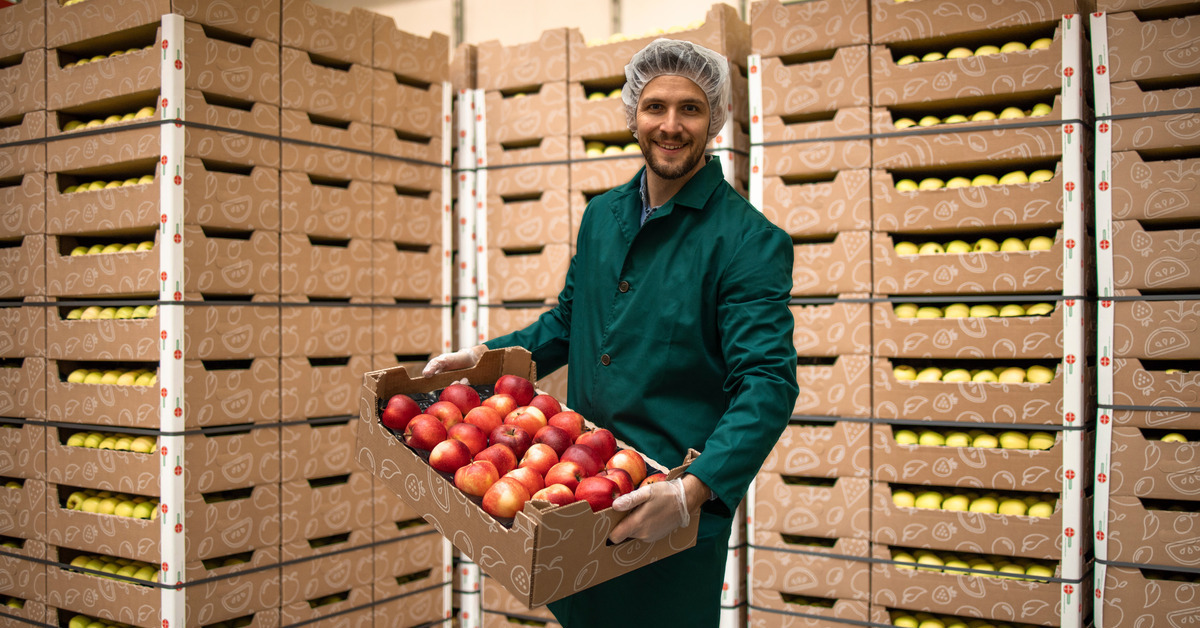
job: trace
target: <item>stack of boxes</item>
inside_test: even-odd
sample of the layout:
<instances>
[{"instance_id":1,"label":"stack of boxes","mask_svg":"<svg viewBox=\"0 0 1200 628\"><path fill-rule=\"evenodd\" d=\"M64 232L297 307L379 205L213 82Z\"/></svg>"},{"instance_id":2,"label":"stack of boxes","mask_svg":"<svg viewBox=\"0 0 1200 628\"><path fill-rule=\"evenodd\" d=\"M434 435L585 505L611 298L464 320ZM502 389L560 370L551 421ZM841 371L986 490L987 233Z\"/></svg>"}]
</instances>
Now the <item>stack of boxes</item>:
<instances>
[{"instance_id":1,"label":"stack of boxes","mask_svg":"<svg viewBox=\"0 0 1200 628\"><path fill-rule=\"evenodd\" d=\"M1195 106L1200 102L1200 65L1177 52L1193 45L1200 33L1200 8L1193 2L1100 2L1092 21L1096 115L1097 247L1100 302L1098 325L1098 432L1096 462L1096 626L1170 625L1196 616L1195 598L1200 591L1193 555L1200 507L1190 483L1200 470L1200 385L1193 362L1200 357L1196 339L1200 318L1200 211L1196 207L1194 191L1199 165L1195 135L1185 130L1196 124Z\"/></svg>"},{"instance_id":2,"label":"stack of boxes","mask_svg":"<svg viewBox=\"0 0 1200 628\"><path fill-rule=\"evenodd\" d=\"M0 477L5 478L1 594L21 600L16 617L58 625L79 614L146 627L172 617L189 625L268 625L328 621L332 625L416 625L448 616L448 562L441 537L354 462L354 420L362 372L398 364L420 364L450 347L447 244L449 165L443 150L450 123L442 83L448 79L448 44L442 35L421 39L398 31L390 20L361 10L342 15L301 0L244 4L91 0L85 3L25 2L0 10L15 36L3 37L0 107L1 239L6 257L0 287L0 356L6 368L0 406ZM178 429L162 430L161 408L181 390ZM180 597L136 580L183 580L186 607L174 608ZM161 249L182 243L183 280ZM86 569L110 570L127 579L104 579ZM159 125L178 117L187 125Z\"/></svg>"},{"instance_id":3,"label":"stack of boxes","mask_svg":"<svg viewBox=\"0 0 1200 628\"><path fill-rule=\"evenodd\" d=\"M1084 292L1080 24L1071 3L1039 2L1020 15L979 3L977 20L952 19L963 7L933 0L831 0L793 5L765 2L752 6L751 88L753 199L796 241L795 299L800 392L795 418L757 483L752 523L751 624L758 626L808 625L815 620L893 623L978 620L1080 626L1086 548L1083 451ZM781 555L779 541L796 543ZM1037 605L1017 609L1017 599Z\"/></svg>"}]
</instances>

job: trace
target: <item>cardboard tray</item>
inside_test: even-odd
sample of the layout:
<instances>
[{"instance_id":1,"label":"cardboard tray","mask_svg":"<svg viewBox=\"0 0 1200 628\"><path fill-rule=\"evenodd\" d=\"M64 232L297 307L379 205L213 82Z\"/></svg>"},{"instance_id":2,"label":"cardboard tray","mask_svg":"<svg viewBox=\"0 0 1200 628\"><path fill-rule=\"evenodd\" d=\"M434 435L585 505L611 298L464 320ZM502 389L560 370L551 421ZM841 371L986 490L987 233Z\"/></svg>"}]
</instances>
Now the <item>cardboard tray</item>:
<instances>
[{"instance_id":1,"label":"cardboard tray","mask_svg":"<svg viewBox=\"0 0 1200 628\"><path fill-rule=\"evenodd\" d=\"M795 182L780 176L764 176L762 186L763 214L793 237L829 235L845 231L865 231L871 229L872 205L871 170L838 170L831 178L814 181L802 180Z\"/></svg>"},{"instance_id":2,"label":"cardboard tray","mask_svg":"<svg viewBox=\"0 0 1200 628\"><path fill-rule=\"evenodd\" d=\"M794 242L794 259L791 296L798 297L870 292L871 266L870 231L848 231L836 234L831 241L817 242Z\"/></svg>"},{"instance_id":3,"label":"cardboard tray","mask_svg":"<svg viewBox=\"0 0 1200 628\"><path fill-rule=\"evenodd\" d=\"M0 57L7 57L17 53L44 48L46 43L46 33L45 0L28 0L20 3L7 5L3 11L3 20L0 24Z\"/></svg>"},{"instance_id":4,"label":"cardboard tray","mask_svg":"<svg viewBox=\"0 0 1200 628\"><path fill-rule=\"evenodd\" d=\"M1100 123L1099 128L1102 132L1106 130L1111 132L1111 145L1114 152L1131 150L1158 151L1169 155L1178 151L1172 149L1194 149L1198 143L1194 129L1200 116L1192 112L1200 105L1200 86L1144 91L1137 83L1128 82L1112 85L1112 111L1114 115L1135 114L1153 114L1119 119ZM1193 154L1194 150L1183 150L1183 154Z\"/></svg>"},{"instance_id":5,"label":"cardboard tray","mask_svg":"<svg viewBox=\"0 0 1200 628\"><path fill-rule=\"evenodd\" d=\"M943 358L1036 359L1063 358L1063 321L1065 307L1058 307L1048 316L939 318L933 319L900 319L895 316L892 303L873 303L873 318L874 356L894 358Z\"/></svg>"},{"instance_id":6,"label":"cardboard tray","mask_svg":"<svg viewBox=\"0 0 1200 628\"><path fill-rule=\"evenodd\" d=\"M1200 158L1165 160L1148 160L1136 151L1121 151L1112 154L1111 196L1112 220L1137 220L1145 222L1200 218Z\"/></svg>"},{"instance_id":7,"label":"cardboard tray","mask_svg":"<svg viewBox=\"0 0 1200 628\"><path fill-rule=\"evenodd\" d=\"M1129 426L1114 426L1112 430L1111 461L1108 484L1111 495L1188 502L1200 501L1200 442L1160 442L1156 438L1145 436L1140 428ZM1200 557L1196 557L1192 565L1200 564ZM1200 518L1194 523L1200 527ZM1200 533L1194 526L1193 532Z\"/></svg>"},{"instance_id":8,"label":"cardboard tray","mask_svg":"<svg viewBox=\"0 0 1200 628\"><path fill-rule=\"evenodd\" d=\"M850 355L871 353L870 305L865 294L842 294L838 299L861 299L861 302L839 300L829 304L799 305L788 305L794 320L793 344L799 356L835 358Z\"/></svg>"},{"instance_id":9,"label":"cardboard tray","mask_svg":"<svg viewBox=\"0 0 1200 628\"><path fill-rule=\"evenodd\" d=\"M508 526L483 512L479 505L452 485L378 422L379 403L395 394L425 392L438 389L464 377L476 384L491 383L507 372L536 380L536 368L527 351L513 348L487 352L473 369L439 374L431 378L411 378L403 367L364 374L358 435L358 461L396 493L409 500L420 513L469 558L528 606L538 606L693 546L699 518L659 542L649 544L633 540L613 546L607 545L607 534L622 516L609 508L596 514L584 503L542 509L530 501ZM675 478L683 473L695 453L669 474Z\"/></svg>"},{"instance_id":10,"label":"cardboard tray","mask_svg":"<svg viewBox=\"0 0 1200 628\"><path fill-rule=\"evenodd\" d=\"M867 422L839 421L825 424L788 425L761 467L763 472L812 477L850 477L869 478L871 474L871 447L870 426Z\"/></svg>"},{"instance_id":11,"label":"cardboard tray","mask_svg":"<svg viewBox=\"0 0 1200 628\"><path fill-rule=\"evenodd\" d=\"M1113 288L1161 291L1179 293L1193 293L1200 289L1200 228L1184 228L1160 230L1150 229L1137 220L1113 221L1112 252Z\"/></svg>"},{"instance_id":12,"label":"cardboard tray","mask_svg":"<svg viewBox=\"0 0 1200 628\"><path fill-rule=\"evenodd\" d=\"M958 0L912 0L903 4L892 0L871 0L871 34L873 43L891 43L969 34L985 25L990 29L998 29L1057 22L1061 16L1080 10L1073 0L1035 0L1021 4L1021 10L1015 10L1010 6L987 1L965 2Z\"/></svg>"},{"instance_id":13,"label":"cardboard tray","mask_svg":"<svg viewBox=\"0 0 1200 628\"><path fill-rule=\"evenodd\" d=\"M1200 300L1154 301L1121 300L1112 302L1113 313L1113 344L1115 357L1150 359L1200 359L1200 343L1196 340L1200 335ZM1134 290L1117 291L1117 296L1138 296L1141 292Z\"/></svg>"},{"instance_id":14,"label":"cardboard tray","mask_svg":"<svg viewBox=\"0 0 1200 628\"><path fill-rule=\"evenodd\" d=\"M1106 572L1103 595L1103 611L1106 624L1111 620L1113 626L1170 626L1185 625L1200 613L1195 601L1200 595L1200 583L1149 578L1143 570L1122 567L1110 566Z\"/></svg>"},{"instance_id":15,"label":"cardboard tray","mask_svg":"<svg viewBox=\"0 0 1200 628\"><path fill-rule=\"evenodd\" d=\"M870 595L870 564L867 560L870 542L859 539L838 539L833 548L793 546L779 540L779 534L763 533L755 536L771 538L767 543L780 543L783 551L768 549L755 544L754 558L749 568L749 585L753 591L755 605L765 601L768 608L777 608L772 602L780 592L817 597L868 602Z\"/></svg>"},{"instance_id":16,"label":"cardboard tray","mask_svg":"<svg viewBox=\"0 0 1200 628\"><path fill-rule=\"evenodd\" d=\"M46 228L46 175L40 171L17 176L20 180L0 187L0 238L8 239L14 237L44 233Z\"/></svg>"},{"instance_id":17,"label":"cardboard tray","mask_svg":"<svg viewBox=\"0 0 1200 628\"><path fill-rule=\"evenodd\" d=\"M396 184L373 183L373 212L372 239L410 243L431 243L440 242L442 238L442 215L450 213L450 198L443 199L439 186L433 191L404 187Z\"/></svg>"},{"instance_id":18,"label":"cardboard tray","mask_svg":"<svg viewBox=\"0 0 1200 628\"><path fill-rule=\"evenodd\" d=\"M831 364L798 364L796 374L799 391L792 414L821 416L866 418L871 416L871 360L869 355L838 355Z\"/></svg>"},{"instance_id":19,"label":"cardboard tray","mask_svg":"<svg viewBox=\"0 0 1200 628\"><path fill-rule=\"evenodd\" d=\"M1200 531L1200 513L1195 512L1193 501L1191 511L1179 512L1149 508L1143 505L1138 497L1118 495L1112 495L1109 500L1109 507L1106 517L1108 526L1108 560L1152 566L1183 567L1194 569L1200 564L1200 555L1196 541Z\"/></svg>"},{"instance_id":20,"label":"cardboard tray","mask_svg":"<svg viewBox=\"0 0 1200 628\"><path fill-rule=\"evenodd\" d=\"M571 259L571 245L564 243L542 245L534 251L505 251L494 247L487 250L489 303L500 303L506 301L536 301L546 303L554 302L562 289Z\"/></svg>"},{"instance_id":21,"label":"cardboard tray","mask_svg":"<svg viewBox=\"0 0 1200 628\"><path fill-rule=\"evenodd\" d=\"M781 57L767 57L762 59L762 116L784 116L824 112L854 107L863 107L871 105L871 93L869 47L864 45L839 48L827 59L791 63Z\"/></svg>"},{"instance_id":22,"label":"cardboard tray","mask_svg":"<svg viewBox=\"0 0 1200 628\"><path fill-rule=\"evenodd\" d=\"M0 118L9 118L19 114L46 108L46 52L39 48L22 53L19 61L0 70Z\"/></svg>"},{"instance_id":23,"label":"cardboard tray","mask_svg":"<svg viewBox=\"0 0 1200 628\"><path fill-rule=\"evenodd\" d=\"M1071 239L1064 243L1062 229L1055 232L1053 248L1042 251L1032 251L929 255L898 255L895 251L896 238L885 232L872 232L874 256L873 263L875 293L893 295L923 294L1038 293L1060 293L1063 288L1063 247L1076 249L1080 255L1087 244Z\"/></svg>"},{"instance_id":24,"label":"cardboard tray","mask_svg":"<svg viewBox=\"0 0 1200 628\"><path fill-rule=\"evenodd\" d=\"M1163 19L1142 19L1132 11L1107 15L1108 64L1110 80L1114 82L1172 77L1200 72L1200 60L1190 53L1189 49L1200 35L1200 16L1195 15Z\"/></svg>"},{"instance_id":25,"label":"cardboard tray","mask_svg":"<svg viewBox=\"0 0 1200 628\"><path fill-rule=\"evenodd\" d=\"M953 420L968 425L972 423L1010 423L1026 425L1059 425L1063 419L1063 377L1060 371L1049 384L1014 384L966 382L962 383L942 382L899 381L894 378L892 361L886 358L875 358L873 383L875 414L878 418L935 421Z\"/></svg>"},{"instance_id":26,"label":"cardboard tray","mask_svg":"<svg viewBox=\"0 0 1200 628\"><path fill-rule=\"evenodd\" d=\"M23 300L6 302L0 309L0 358L46 357L46 313L48 308L40 304L43 299L39 297L28 297Z\"/></svg>"},{"instance_id":27,"label":"cardboard tray","mask_svg":"<svg viewBox=\"0 0 1200 628\"><path fill-rule=\"evenodd\" d=\"M507 248L524 248L553 243L574 243L570 230L570 202L567 190L558 189L525 196L511 196L491 195L487 201L487 228L486 239L490 247Z\"/></svg>"},{"instance_id":28,"label":"cardboard tray","mask_svg":"<svg viewBox=\"0 0 1200 628\"><path fill-rule=\"evenodd\" d=\"M19 366L0 369L0 416L33 419L47 419L47 392L44 383L48 366L47 359L40 357L18 358Z\"/></svg>"},{"instance_id":29,"label":"cardboard tray","mask_svg":"<svg viewBox=\"0 0 1200 628\"><path fill-rule=\"evenodd\" d=\"M788 484L782 474L760 472L755 481L755 501L752 514L755 530L771 531L828 538L870 539L870 479L837 477L830 486L820 482L815 485Z\"/></svg>"},{"instance_id":30,"label":"cardboard tray","mask_svg":"<svg viewBox=\"0 0 1200 628\"><path fill-rule=\"evenodd\" d=\"M1166 373L1164 368L1160 366L1152 370L1144 366L1139 358L1113 358L1112 389L1112 404L1119 406L1155 406L1167 411L1177 408L1200 408L1200 371L1173 373ZM1155 427L1151 425L1140 425L1137 427ZM1195 418L1200 424L1200 415Z\"/></svg>"},{"instance_id":31,"label":"cardboard tray","mask_svg":"<svg viewBox=\"0 0 1200 628\"><path fill-rule=\"evenodd\" d=\"M9 177L34 172L45 172L47 164L47 154L46 145L40 142L0 148L0 177ZM13 142L21 142L27 140L40 139L46 137L46 123L47 115L45 111L34 111L22 115L20 122L0 129L0 146Z\"/></svg>"},{"instance_id":32,"label":"cardboard tray","mask_svg":"<svg viewBox=\"0 0 1200 628\"><path fill-rule=\"evenodd\" d=\"M39 480L46 480L46 427L38 423L19 421L7 421L0 424L0 477Z\"/></svg>"},{"instance_id":33,"label":"cardboard tray","mask_svg":"<svg viewBox=\"0 0 1200 628\"><path fill-rule=\"evenodd\" d=\"M47 237L41 234L25 235L16 242L5 242L6 246L0 249L0 298L9 299L45 295L47 290L45 257Z\"/></svg>"},{"instance_id":34,"label":"cardboard tray","mask_svg":"<svg viewBox=\"0 0 1200 628\"><path fill-rule=\"evenodd\" d=\"M951 188L933 190L899 191L895 189L895 181L908 176L883 170L872 170L871 198L875 232L966 232L977 229L1017 227L1048 227L1061 225L1064 219L1064 199L1061 169L1056 168L1054 179L1041 183Z\"/></svg>"},{"instance_id":35,"label":"cardboard tray","mask_svg":"<svg viewBox=\"0 0 1200 628\"><path fill-rule=\"evenodd\" d=\"M819 0L795 3L783 3L778 0L756 0L750 6L751 52L766 57L774 57L830 50L850 46L870 43L869 0Z\"/></svg>"}]
</instances>

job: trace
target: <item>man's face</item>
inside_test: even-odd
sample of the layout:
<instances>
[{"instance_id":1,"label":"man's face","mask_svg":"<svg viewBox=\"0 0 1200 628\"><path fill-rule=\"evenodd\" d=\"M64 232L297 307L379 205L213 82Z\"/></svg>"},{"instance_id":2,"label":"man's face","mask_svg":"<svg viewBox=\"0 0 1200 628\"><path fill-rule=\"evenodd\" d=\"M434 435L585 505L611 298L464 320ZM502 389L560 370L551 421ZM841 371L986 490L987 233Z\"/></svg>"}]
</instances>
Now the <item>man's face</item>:
<instances>
[{"instance_id":1,"label":"man's face","mask_svg":"<svg viewBox=\"0 0 1200 628\"><path fill-rule=\"evenodd\" d=\"M649 169L663 179L677 179L694 171L703 158L710 118L708 101L703 91L690 79L673 75L663 75L653 79L645 86L638 102L636 116L638 141Z\"/></svg>"}]
</instances>

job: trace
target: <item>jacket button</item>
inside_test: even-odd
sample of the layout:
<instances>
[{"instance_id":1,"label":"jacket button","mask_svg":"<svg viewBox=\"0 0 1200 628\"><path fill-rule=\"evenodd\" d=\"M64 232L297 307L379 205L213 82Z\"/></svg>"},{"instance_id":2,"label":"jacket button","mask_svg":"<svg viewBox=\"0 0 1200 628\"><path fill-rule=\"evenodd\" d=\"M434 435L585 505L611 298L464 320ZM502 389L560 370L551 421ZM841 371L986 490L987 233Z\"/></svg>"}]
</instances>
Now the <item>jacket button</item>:
<instances>
[{"instance_id":1,"label":"jacket button","mask_svg":"<svg viewBox=\"0 0 1200 628\"><path fill-rule=\"evenodd\" d=\"M611 357L607 354L603 354L600 359L601 365L608 366L611 362Z\"/></svg>"},{"instance_id":2,"label":"jacket button","mask_svg":"<svg viewBox=\"0 0 1200 628\"><path fill-rule=\"evenodd\" d=\"M621 280L618 285L618 290L622 293L626 293L630 289L630 285L628 281Z\"/></svg>"}]
</instances>

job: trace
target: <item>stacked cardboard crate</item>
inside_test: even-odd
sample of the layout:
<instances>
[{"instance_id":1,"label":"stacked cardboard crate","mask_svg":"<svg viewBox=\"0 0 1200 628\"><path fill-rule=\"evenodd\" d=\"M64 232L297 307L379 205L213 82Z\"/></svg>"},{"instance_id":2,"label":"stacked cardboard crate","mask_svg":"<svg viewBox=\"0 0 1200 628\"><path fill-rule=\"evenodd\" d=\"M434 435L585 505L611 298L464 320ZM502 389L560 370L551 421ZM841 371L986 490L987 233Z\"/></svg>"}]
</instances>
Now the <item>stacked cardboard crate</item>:
<instances>
[{"instance_id":1,"label":"stacked cardboard crate","mask_svg":"<svg viewBox=\"0 0 1200 628\"><path fill-rule=\"evenodd\" d=\"M792 290L799 394L790 424L756 479L750 519L750 624L763 627L796 625L821 617L863 622L869 620L870 536L870 350L870 187L868 28L866 0L785 5L775 1L754 3L750 16L753 55L750 62L751 106L751 198L764 214L793 237L795 255Z\"/></svg>"},{"instance_id":2,"label":"stacked cardboard crate","mask_svg":"<svg viewBox=\"0 0 1200 628\"><path fill-rule=\"evenodd\" d=\"M449 126L442 90L449 73L446 37L415 38L370 12L336 13L302 1L246 4L97 0L84 3L26 2L4 9L0 168L6 264L0 285L4 389L0 397L0 476L6 479L1 594L21 601L16 617L59 626L78 614L149 627L171 619L188 624L275 625L300 622L419 624L446 618L449 572L441 538L352 460L360 376L378 362L421 361L449 347L445 193L450 173L442 148ZM158 577L186 582L180 594L147 581ZM402 256L417 251L423 274Z\"/></svg>"},{"instance_id":3,"label":"stacked cardboard crate","mask_svg":"<svg viewBox=\"0 0 1200 628\"><path fill-rule=\"evenodd\" d=\"M0 38L0 134L0 208L0 318L0 486L0 572L0 603L6 604L5 612L19 621L43 621L46 611L46 569L47 535L44 505L47 484L45 450L46 418L45 373L45 222L46 155L44 142L46 110L45 71L45 6L40 3L28 3L0 9L0 20L5 21Z\"/></svg>"},{"instance_id":4,"label":"stacked cardboard crate","mask_svg":"<svg viewBox=\"0 0 1200 628\"><path fill-rule=\"evenodd\" d=\"M1200 589L1191 555L1200 508L1188 480L1200 472L1200 398L1196 394L1197 327L1200 323L1200 213L1194 201L1199 143L1186 129L1196 123L1195 107L1200 101L1200 63L1176 55L1181 46L1193 45L1200 31L1200 7L1195 2L1100 2L1092 21L1096 113L1097 230L1098 279L1101 301L1098 331L1099 393L1096 483L1096 625L1108 627L1174 623L1197 614L1194 599Z\"/></svg>"},{"instance_id":5,"label":"stacked cardboard crate","mask_svg":"<svg viewBox=\"0 0 1200 628\"><path fill-rule=\"evenodd\" d=\"M819 578L781 605L777 578L794 564L755 547L755 567L772 577L754 582L751 619L754 625L808 625L816 621L907 621L921 613L950 618L1077 625L1082 616L1080 590L1086 536L1080 522L1083 479L1082 389L1084 284L1080 127L1079 21L1060 20L1074 5L1041 1L1020 16L980 3L978 20L949 19L960 7L931 0L861 0L787 5L769 1L752 6L752 95L752 167L762 171L752 182L753 199L797 241L795 305L844 308L838 315L796 320L798 333L831 328L845 341L859 331L865 338L862 358L864 413L848 405L851 380L817 379L811 408L796 413L872 418L860 470L870 474L862 498L862 514L870 545L858 553L833 549L842 566L826 573L870 572L856 589L818 591ZM772 458L815 465L822 457L785 436ZM1012 597L1042 600L1040 614L1009 609ZM996 575L1002 569L1037 576L1029 582L1007 583ZM811 505L784 511L813 518ZM808 296L825 296L830 305L809 305ZM801 402L805 401L804 351L801 355ZM765 521L756 506L755 541ZM763 480L759 478L755 506L763 505ZM832 335L815 346L838 347ZM992 506L1013 499L997 514Z\"/></svg>"}]
</instances>

